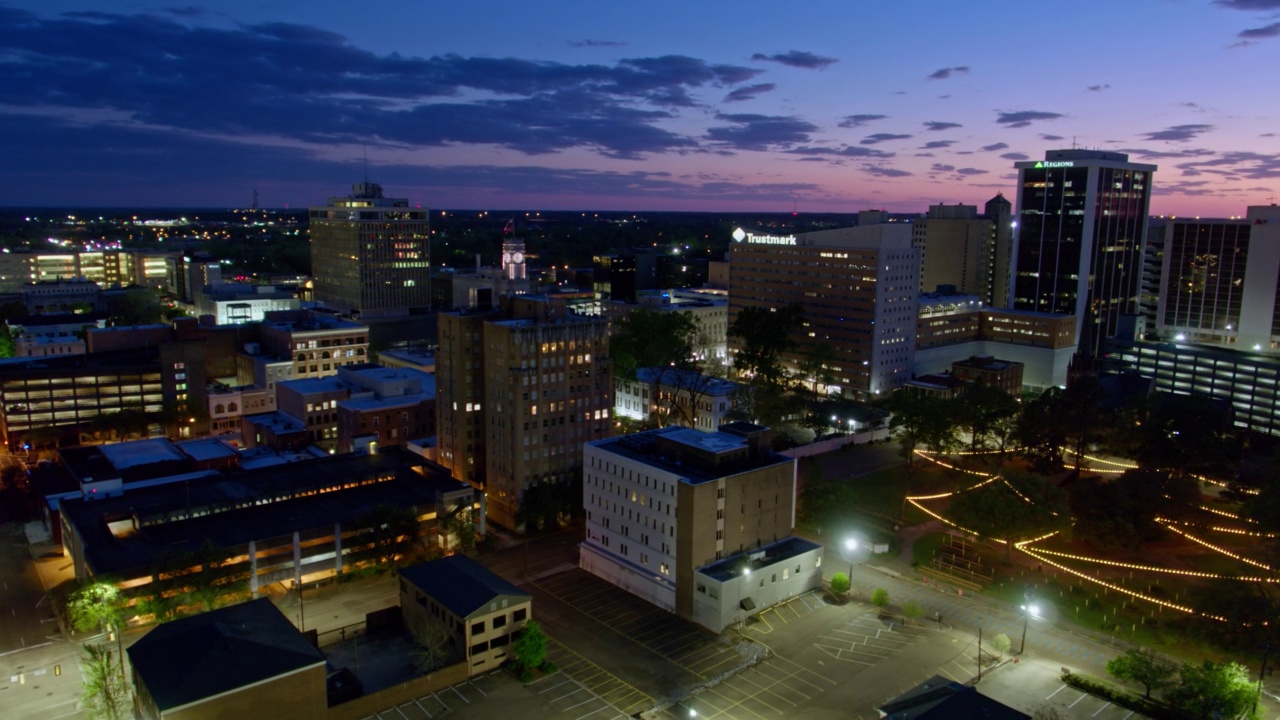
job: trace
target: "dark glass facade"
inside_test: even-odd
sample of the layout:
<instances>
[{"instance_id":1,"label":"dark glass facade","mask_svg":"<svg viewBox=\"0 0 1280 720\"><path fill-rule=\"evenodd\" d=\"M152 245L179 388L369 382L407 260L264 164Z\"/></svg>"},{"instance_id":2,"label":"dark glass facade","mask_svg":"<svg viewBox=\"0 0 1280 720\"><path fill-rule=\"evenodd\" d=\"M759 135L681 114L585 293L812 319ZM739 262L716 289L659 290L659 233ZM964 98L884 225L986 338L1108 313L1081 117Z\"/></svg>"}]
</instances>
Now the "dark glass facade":
<instances>
[{"instance_id":1,"label":"dark glass facade","mask_svg":"<svg viewBox=\"0 0 1280 720\"><path fill-rule=\"evenodd\" d=\"M1251 226L1243 222L1179 222L1171 225L1164 252L1168 263L1168 281L1161 325L1202 331L1225 336L1238 328L1241 316Z\"/></svg>"}]
</instances>

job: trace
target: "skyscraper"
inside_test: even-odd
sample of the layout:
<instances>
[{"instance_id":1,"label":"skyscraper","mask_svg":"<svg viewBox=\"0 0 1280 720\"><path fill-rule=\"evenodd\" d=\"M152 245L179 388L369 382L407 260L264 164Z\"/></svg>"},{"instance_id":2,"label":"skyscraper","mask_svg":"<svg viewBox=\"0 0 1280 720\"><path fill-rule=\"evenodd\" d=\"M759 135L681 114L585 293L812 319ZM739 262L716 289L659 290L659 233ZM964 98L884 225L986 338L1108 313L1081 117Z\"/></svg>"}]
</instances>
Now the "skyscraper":
<instances>
[{"instance_id":1,"label":"skyscraper","mask_svg":"<svg viewBox=\"0 0 1280 720\"><path fill-rule=\"evenodd\" d=\"M1130 163L1126 154L1082 149L1048 150L1043 161L1018 162L1019 189L1010 285L1014 309L1077 315L1077 344L1085 358L1101 355L1104 339L1115 333L1120 316L1137 314L1152 176L1157 166Z\"/></svg>"},{"instance_id":2,"label":"skyscraper","mask_svg":"<svg viewBox=\"0 0 1280 720\"><path fill-rule=\"evenodd\" d=\"M384 198L381 185L366 182L353 185L352 194L344 198L330 198L327 205L309 209L315 299L324 306L368 318L422 314L430 310L430 260L429 225L426 209L412 209L405 198Z\"/></svg>"},{"instance_id":3,"label":"skyscraper","mask_svg":"<svg viewBox=\"0 0 1280 720\"><path fill-rule=\"evenodd\" d=\"M978 296L986 305L1004 306L1007 295L1008 259L1011 248L1011 205L1001 194L985 203L985 214L978 214L976 205L930 205L926 218L913 222L913 244L921 253L921 292L932 292L942 285L953 285L959 293Z\"/></svg>"}]
</instances>

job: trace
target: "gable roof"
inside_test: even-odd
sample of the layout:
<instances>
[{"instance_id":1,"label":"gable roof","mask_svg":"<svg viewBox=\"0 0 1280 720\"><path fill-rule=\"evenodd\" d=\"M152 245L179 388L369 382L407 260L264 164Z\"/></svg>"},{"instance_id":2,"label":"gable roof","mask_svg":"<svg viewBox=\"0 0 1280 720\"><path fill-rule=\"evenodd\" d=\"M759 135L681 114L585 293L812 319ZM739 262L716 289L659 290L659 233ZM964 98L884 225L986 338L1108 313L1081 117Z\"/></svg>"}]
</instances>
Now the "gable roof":
<instances>
[{"instance_id":1,"label":"gable roof","mask_svg":"<svg viewBox=\"0 0 1280 720\"><path fill-rule=\"evenodd\" d=\"M1014 709L979 693L975 687L960 684L936 675L879 708L884 720L1031 720L1031 716Z\"/></svg>"},{"instance_id":2,"label":"gable roof","mask_svg":"<svg viewBox=\"0 0 1280 720\"><path fill-rule=\"evenodd\" d=\"M464 555L456 554L400 570L401 577L438 601L450 611L464 619L469 617L499 596L531 597L527 593Z\"/></svg>"},{"instance_id":3,"label":"gable roof","mask_svg":"<svg viewBox=\"0 0 1280 720\"><path fill-rule=\"evenodd\" d=\"M126 650L132 664L160 711L175 709L209 697L325 662L325 658L266 597L159 625Z\"/></svg>"}]
</instances>

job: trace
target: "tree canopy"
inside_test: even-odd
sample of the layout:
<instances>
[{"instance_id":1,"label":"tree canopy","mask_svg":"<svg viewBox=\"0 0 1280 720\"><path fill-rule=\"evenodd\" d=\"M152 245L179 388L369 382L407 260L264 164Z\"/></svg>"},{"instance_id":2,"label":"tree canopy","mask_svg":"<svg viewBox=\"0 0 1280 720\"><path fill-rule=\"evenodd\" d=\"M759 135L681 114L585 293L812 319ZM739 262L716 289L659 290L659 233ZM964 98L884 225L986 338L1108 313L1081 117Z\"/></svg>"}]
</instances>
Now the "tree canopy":
<instances>
[{"instance_id":1,"label":"tree canopy","mask_svg":"<svg viewBox=\"0 0 1280 720\"><path fill-rule=\"evenodd\" d=\"M694 368L694 345L699 328L692 316L685 312L662 312L640 307L624 315L614 323L610 340L610 352L615 376L635 380L637 369L649 367L665 367Z\"/></svg>"},{"instance_id":2,"label":"tree canopy","mask_svg":"<svg viewBox=\"0 0 1280 720\"><path fill-rule=\"evenodd\" d=\"M1065 492L1042 477L1009 472L1001 479L978 488L965 491L956 495L946 513L957 524L987 538L1005 540L1007 555L1011 555L1012 543L1064 526L1068 519L1067 497Z\"/></svg>"},{"instance_id":3,"label":"tree canopy","mask_svg":"<svg viewBox=\"0 0 1280 720\"><path fill-rule=\"evenodd\" d=\"M1181 666L1179 683L1168 690L1164 695L1167 701L1195 718L1206 720L1213 718L1238 718L1249 709L1257 694L1246 667L1234 662L1217 663L1205 660L1201 665L1186 663Z\"/></svg>"},{"instance_id":4,"label":"tree canopy","mask_svg":"<svg viewBox=\"0 0 1280 720\"><path fill-rule=\"evenodd\" d=\"M1107 662L1106 667L1107 672L1118 679L1132 681L1142 685L1145 690L1145 697L1149 699L1152 692L1160 690L1171 684L1177 669L1172 663L1164 660L1147 648L1129 650Z\"/></svg>"}]
</instances>

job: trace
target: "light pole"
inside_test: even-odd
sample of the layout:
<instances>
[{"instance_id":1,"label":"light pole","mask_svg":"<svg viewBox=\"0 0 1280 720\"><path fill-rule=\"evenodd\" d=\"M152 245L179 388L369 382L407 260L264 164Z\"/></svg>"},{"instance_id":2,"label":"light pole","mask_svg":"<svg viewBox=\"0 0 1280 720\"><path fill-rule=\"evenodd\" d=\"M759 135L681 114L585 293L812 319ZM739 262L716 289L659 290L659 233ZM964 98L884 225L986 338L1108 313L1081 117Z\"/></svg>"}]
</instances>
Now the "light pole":
<instances>
[{"instance_id":1,"label":"light pole","mask_svg":"<svg viewBox=\"0 0 1280 720\"><path fill-rule=\"evenodd\" d=\"M1019 651L1019 655L1023 654L1025 647L1027 631L1030 617L1034 616L1039 617L1039 606L1033 603L1029 602L1021 606L1024 614L1024 626Z\"/></svg>"},{"instance_id":2,"label":"light pole","mask_svg":"<svg viewBox=\"0 0 1280 720\"><path fill-rule=\"evenodd\" d=\"M844 547L849 555L849 577L851 581L854 565L854 552L856 551L858 544L856 538L846 538L844 542Z\"/></svg>"}]
</instances>

